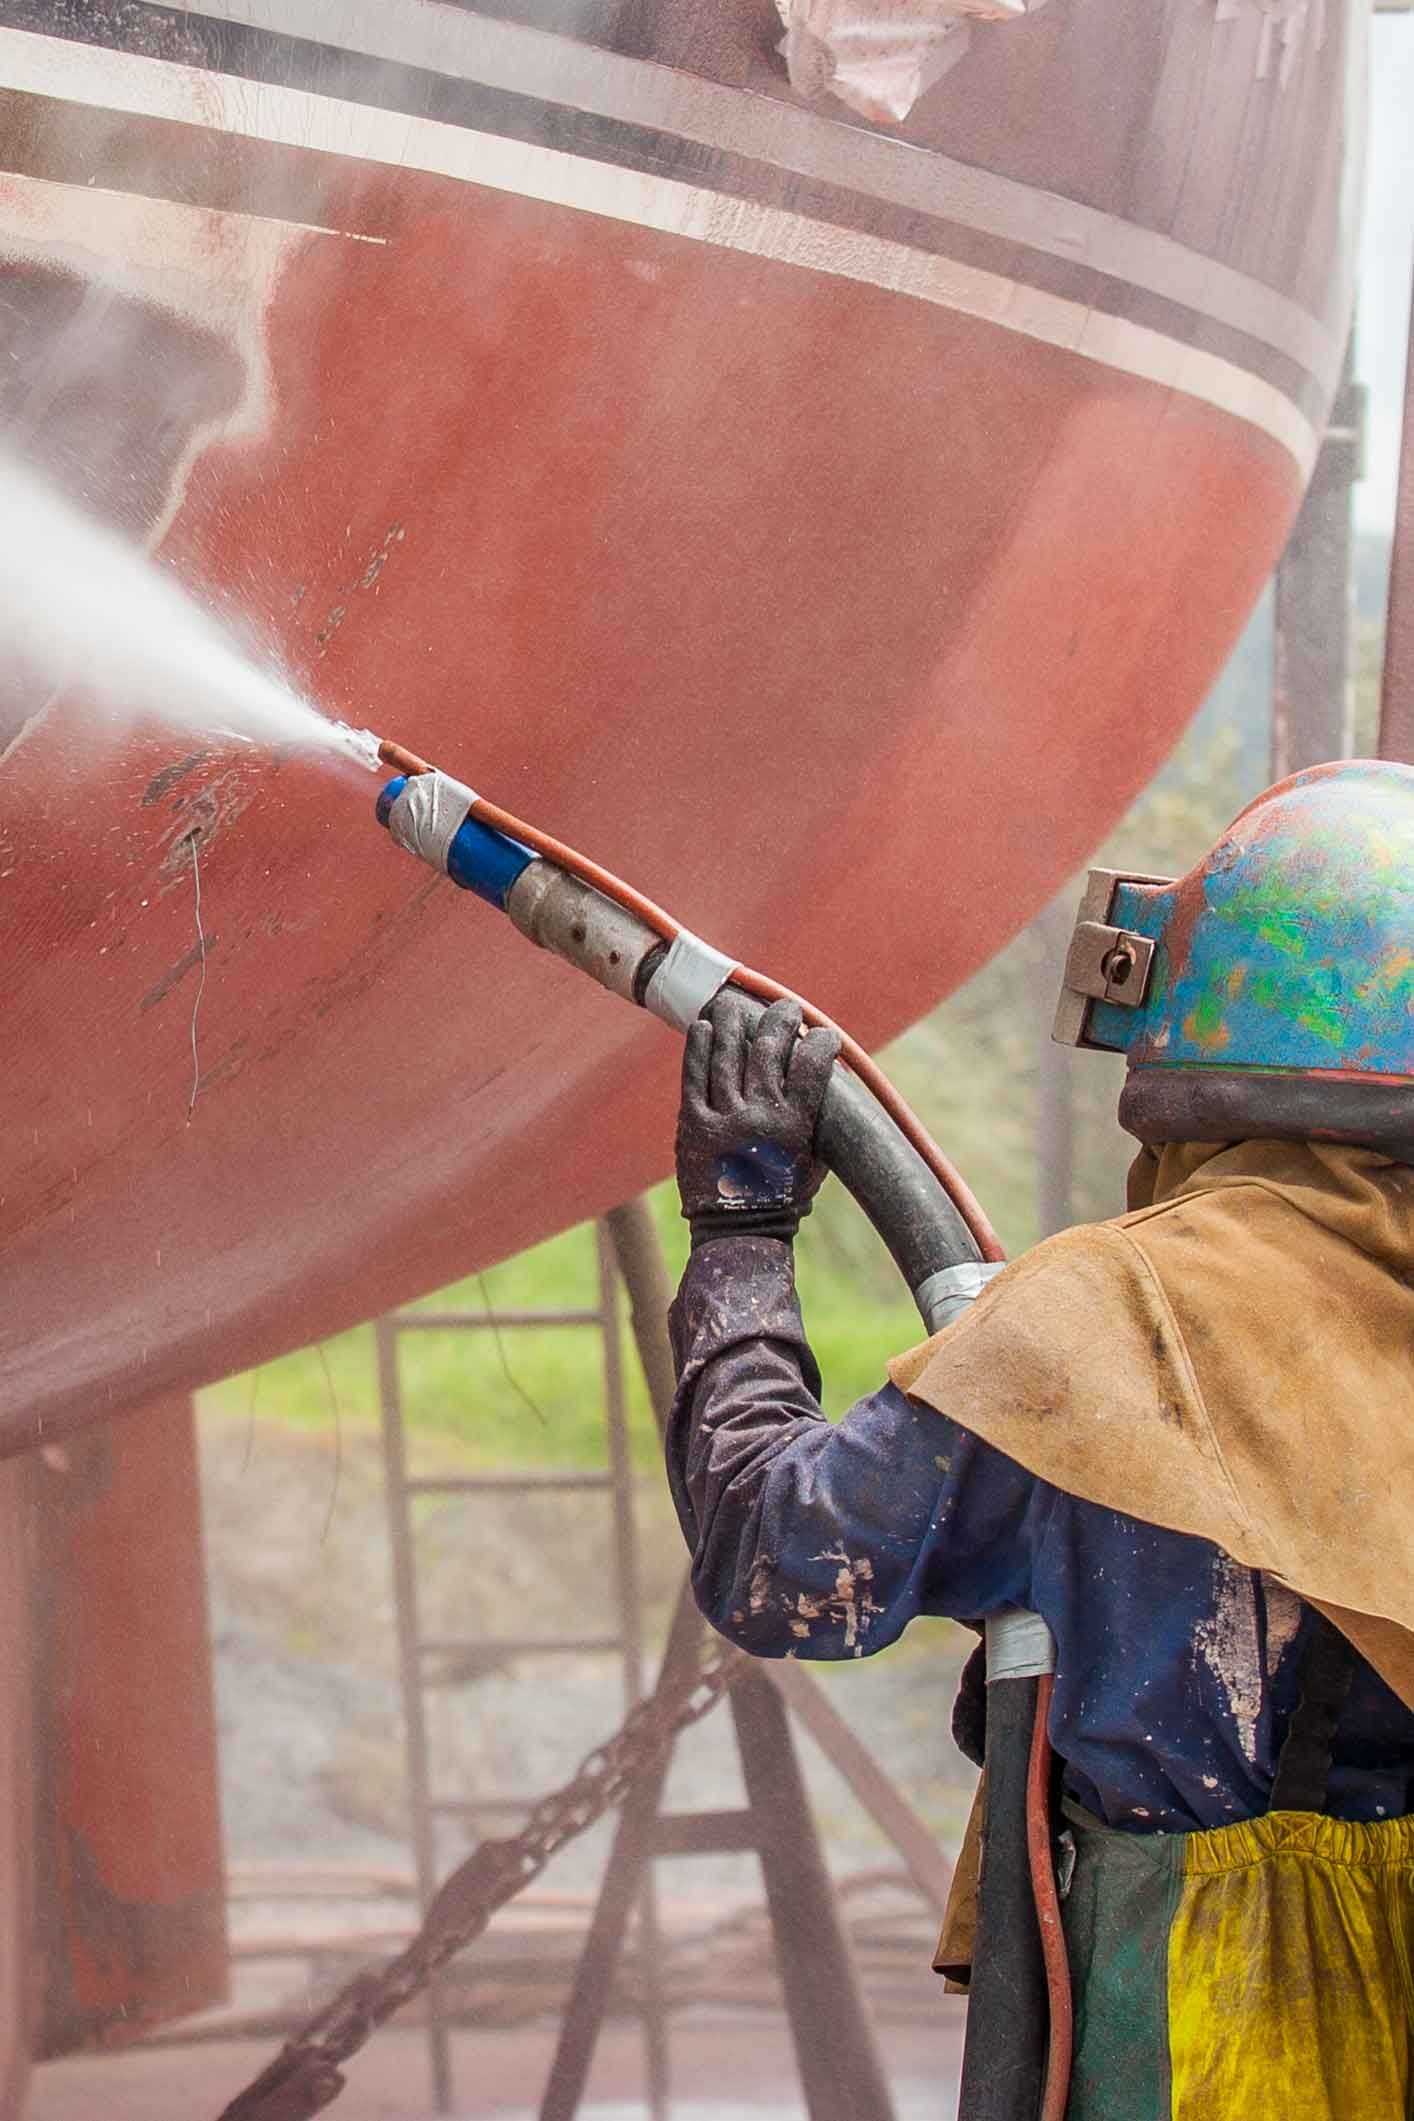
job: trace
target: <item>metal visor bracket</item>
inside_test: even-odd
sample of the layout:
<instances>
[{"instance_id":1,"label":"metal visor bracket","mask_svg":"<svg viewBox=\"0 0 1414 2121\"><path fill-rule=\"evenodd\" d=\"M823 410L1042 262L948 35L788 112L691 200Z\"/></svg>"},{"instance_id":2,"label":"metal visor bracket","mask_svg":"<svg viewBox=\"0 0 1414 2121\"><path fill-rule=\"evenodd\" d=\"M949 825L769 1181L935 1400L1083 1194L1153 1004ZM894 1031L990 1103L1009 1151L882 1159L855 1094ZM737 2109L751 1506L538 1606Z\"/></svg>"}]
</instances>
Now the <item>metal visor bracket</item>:
<instances>
[{"instance_id":1,"label":"metal visor bracket","mask_svg":"<svg viewBox=\"0 0 1414 2121\"><path fill-rule=\"evenodd\" d=\"M1111 924L1110 916L1117 891L1121 885L1166 886L1173 880L1096 868L1090 872L1067 953L1052 1036L1057 1043L1111 1050L1123 1049L1090 1035L1091 1004L1100 1002L1138 1011L1148 996L1156 944L1149 937Z\"/></svg>"}]
</instances>

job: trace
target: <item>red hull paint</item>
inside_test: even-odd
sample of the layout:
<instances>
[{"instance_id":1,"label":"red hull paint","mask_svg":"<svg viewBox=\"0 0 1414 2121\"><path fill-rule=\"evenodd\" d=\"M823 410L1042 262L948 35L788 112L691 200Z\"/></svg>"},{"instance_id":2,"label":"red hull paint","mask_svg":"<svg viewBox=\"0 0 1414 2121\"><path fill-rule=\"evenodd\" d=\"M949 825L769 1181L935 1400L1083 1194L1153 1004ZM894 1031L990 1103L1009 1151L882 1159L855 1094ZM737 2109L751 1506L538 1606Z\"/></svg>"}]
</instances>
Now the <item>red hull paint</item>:
<instances>
[{"instance_id":1,"label":"red hull paint","mask_svg":"<svg viewBox=\"0 0 1414 2121\"><path fill-rule=\"evenodd\" d=\"M32 1591L39 1943L45 1973L33 2044L39 2056L128 2042L156 2023L205 2007L224 1995L226 1966L223 1856L216 1791L215 1735L193 1413L189 1400L175 1395L30 1461L36 1535Z\"/></svg>"},{"instance_id":2,"label":"red hull paint","mask_svg":"<svg viewBox=\"0 0 1414 2121\"><path fill-rule=\"evenodd\" d=\"M268 441L207 453L166 549L187 575L239 589L322 702L395 734L630 875L717 941L811 992L873 1042L903 1026L987 957L1055 888L1154 770L1228 649L1277 551L1299 487L1286 453L1229 416L989 325L765 260L703 256L682 241L490 196L456 212L433 194L390 248L313 239L286 269L267 322L280 411ZM633 1191L665 1168L676 1055L670 1036L538 957L498 918L408 864L370 823L372 785L236 755L210 758L153 797L175 747L147 736L104 751L76 712L58 710L7 761L7 817L25 821L8 893L20 943L9 1017L22 1053L27 1128L7 1178L12 1316L25 1322L0 1386L11 1447L262 1358L497 1257ZM189 1125L193 821L202 824L203 903L213 942L199 1028L203 1089Z\"/></svg>"}]
</instances>

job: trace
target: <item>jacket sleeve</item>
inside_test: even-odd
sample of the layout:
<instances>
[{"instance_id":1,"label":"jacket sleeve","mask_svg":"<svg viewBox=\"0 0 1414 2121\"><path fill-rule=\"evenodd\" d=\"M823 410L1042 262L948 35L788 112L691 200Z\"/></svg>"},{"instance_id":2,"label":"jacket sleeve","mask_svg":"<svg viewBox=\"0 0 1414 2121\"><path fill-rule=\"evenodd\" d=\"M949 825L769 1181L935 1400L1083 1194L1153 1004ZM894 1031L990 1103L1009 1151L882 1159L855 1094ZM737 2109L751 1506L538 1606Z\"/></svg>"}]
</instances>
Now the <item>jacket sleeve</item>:
<instances>
[{"instance_id":1,"label":"jacket sleeve","mask_svg":"<svg viewBox=\"0 0 1414 2121\"><path fill-rule=\"evenodd\" d=\"M892 1384L855 1405L837 1425L826 1420L819 1404L819 1375L800 1320L790 1245L769 1239L725 1238L693 1252L669 1318L679 1382L666 1439L669 1484L689 1548L696 1601L716 1629L757 1655L838 1658L869 1654L890 1644L917 1612L976 1620L1007 1605L1028 1603L1031 1562L1055 1493L941 1413L916 1405Z\"/></svg>"}]
</instances>

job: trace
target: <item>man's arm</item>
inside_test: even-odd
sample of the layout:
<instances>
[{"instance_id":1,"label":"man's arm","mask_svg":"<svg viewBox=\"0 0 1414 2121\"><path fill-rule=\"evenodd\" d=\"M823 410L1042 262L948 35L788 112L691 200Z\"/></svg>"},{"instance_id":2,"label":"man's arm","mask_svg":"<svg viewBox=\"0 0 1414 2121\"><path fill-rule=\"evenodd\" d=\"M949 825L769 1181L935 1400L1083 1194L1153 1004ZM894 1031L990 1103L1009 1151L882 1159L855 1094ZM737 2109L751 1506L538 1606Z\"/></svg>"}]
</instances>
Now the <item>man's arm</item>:
<instances>
[{"instance_id":1,"label":"man's arm","mask_svg":"<svg viewBox=\"0 0 1414 2121\"><path fill-rule=\"evenodd\" d=\"M825 1420L818 1402L819 1379L796 1302L791 1244L769 1236L713 1238L694 1249L669 1319L679 1379L667 1440L668 1480L693 1559L693 1585L700 1607L716 1628L757 1655L835 1658L865 1655L891 1644L917 1612L975 1619L1029 1598L1031 1558L1053 1504L1054 1492L934 1410L916 1405L891 1385L859 1403L836 1425Z\"/></svg>"}]
</instances>

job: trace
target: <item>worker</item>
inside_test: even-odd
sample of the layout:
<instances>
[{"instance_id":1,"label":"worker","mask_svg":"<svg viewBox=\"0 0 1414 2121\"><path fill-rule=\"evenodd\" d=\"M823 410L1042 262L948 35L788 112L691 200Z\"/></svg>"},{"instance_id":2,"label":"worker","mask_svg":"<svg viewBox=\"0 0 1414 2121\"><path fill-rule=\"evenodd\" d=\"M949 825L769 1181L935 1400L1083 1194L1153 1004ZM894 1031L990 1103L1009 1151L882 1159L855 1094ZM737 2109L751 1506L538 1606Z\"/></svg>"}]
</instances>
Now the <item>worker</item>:
<instances>
[{"instance_id":1,"label":"worker","mask_svg":"<svg viewBox=\"0 0 1414 2121\"><path fill-rule=\"evenodd\" d=\"M893 1363L883 1388L830 1423L794 1289L792 1241L823 1177L812 1143L838 1041L781 1001L762 1014L725 989L689 1031L676 1164L692 1250L670 1319L679 1382L668 1435L668 1471L701 1609L724 1636L761 1657L858 1658L886 1648L918 1614L975 1622L1017 1607L1041 1614L1057 1645L1049 1734L1062 1768L1064 1915L1077 2011L1070 2121L1367 2121L1414 2112L1414 968L1414 770L1366 760L1313 769L1262 796L1178 884L1130 880L1124 950L1154 951L1131 996L1122 1122L1140 1139L1125 1216L1051 1237L999 1274L957 1322Z\"/></svg>"}]
</instances>

